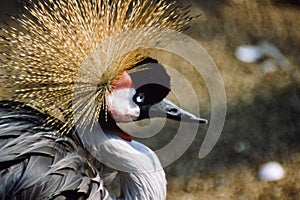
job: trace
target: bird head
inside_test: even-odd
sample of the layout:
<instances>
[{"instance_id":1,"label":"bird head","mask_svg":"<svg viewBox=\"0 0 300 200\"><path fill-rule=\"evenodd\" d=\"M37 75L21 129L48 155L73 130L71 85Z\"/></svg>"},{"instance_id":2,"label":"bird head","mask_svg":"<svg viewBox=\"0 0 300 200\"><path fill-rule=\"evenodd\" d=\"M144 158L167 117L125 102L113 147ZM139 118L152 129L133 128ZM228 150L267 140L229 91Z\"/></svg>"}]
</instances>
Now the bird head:
<instances>
[{"instance_id":1,"label":"bird head","mask_svg":"<svg viewBox=\"0 0 300 200\"><path fill-rule=\"evenodd\" d=\"M3 64L0 68L3 73L0 78L1 83L11 96L10 100L22 102L33 107L50 116L47 123L51 125L53 117L64 122L64 126L56 134L63 135L68 134L75 126L89 133L88 127L92 127L99 122L108 128L112 124L139 120L151 117L166 117L174 119L195 122L207 122L183 110L171 102L165 99L170 91L170 78L163 66L153 59L148 58L158 45L162 45L168 41L161 42L164 35L172 38L167 30L179 32L187 28L192 18L189 14L189 8L173 1L139 0L108 1L94 0L73 1L63 0L61 1L27 1L25 8L26 12L20 18L14 17L14 21L20 27L9 26L0 30L0 49L9 49L3 55Z\"/></svg>"},{"instance_id":2,"label":"bird head","mask_svg":"<svg viewBox=\"0 0 300 200\"><path fill-rule=\"evenodd\" d=\"M107 109L110 120L104 120L101 116L98 120L105 121L111 126L115 123L119 123L136 121L148 118L157 117L163 118L164 117L179 121L183 121L193 123L207 123L207 120L199 118L166 99L167 96L171 90L170 83L170 77L163 65L159 64L155 59L147 58L139 63L127 72L124 72L113 82L114 88L108 96L107 99ZM121 133L121 138L128 140L128 137L123 137ZM99 123L103 125L103 122Z\"/></svg>"}]
</instances>

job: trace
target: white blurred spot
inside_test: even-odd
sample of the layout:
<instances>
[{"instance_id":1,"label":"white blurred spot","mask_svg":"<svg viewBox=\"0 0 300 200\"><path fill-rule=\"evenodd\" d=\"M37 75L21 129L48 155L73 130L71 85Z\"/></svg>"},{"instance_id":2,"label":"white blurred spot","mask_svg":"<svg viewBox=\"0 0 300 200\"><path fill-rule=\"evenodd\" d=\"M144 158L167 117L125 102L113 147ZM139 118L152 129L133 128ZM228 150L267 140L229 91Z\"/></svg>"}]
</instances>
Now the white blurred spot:
<instances>
[{"instance_id":1,"label":"white blurred spot","mask_svg":"<svg viewBox=\"0 0 300 200\"><path fill-rule=\"evenodd\" d=\"M286 70L288 70L292 68L293 68L293 66L288 59L276 46L268 42L263 41L256 45L244 45L240 46L236 49L235 56L241 61L247 63L252 63L261 61L261 59L264 59L264 62L260 63L261 68L263 73L267 73L276 71L278 65L281 69Z\"/></svg>"},{"instance_id":2,"label":"white blurred spot","mask_svg":"<svg viewBox=\"0 0 300 200\"><path fill-rule=\"evenodd\" d=\"M255 62L257 61L263 57L263 53L260 47L252 45L242 45L244 46L239 46L236 51L235 54L238 59L243 62L250 63Z\"/></svg>"},{"instance_id":3,"label":"white blurred spot","mask_svg":"<svg viewBox=\"0 0 300 200\"><path fill-rule=\"evenodd\" d=\"M259 170L259 178L260 180L271 181L275 181L279 180L283 178L285 174L285 172L282 166L278 162L272 161L270 162L268 162L262 165Z\"/></svg>"}]
</instances>

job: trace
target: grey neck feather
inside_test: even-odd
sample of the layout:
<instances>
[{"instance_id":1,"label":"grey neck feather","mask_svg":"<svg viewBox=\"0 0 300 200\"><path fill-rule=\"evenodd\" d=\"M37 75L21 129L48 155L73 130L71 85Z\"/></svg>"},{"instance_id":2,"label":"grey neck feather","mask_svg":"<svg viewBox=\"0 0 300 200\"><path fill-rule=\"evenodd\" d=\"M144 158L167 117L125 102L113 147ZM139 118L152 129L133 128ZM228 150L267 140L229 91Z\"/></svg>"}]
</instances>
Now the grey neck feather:
<instances>
[{"instance_id":1,"label":"grey neck feather","mask_svg":"<svg viewBox=\"0 0 300 200\"><path fill-rule=\"evenodd\" d=\"M166 184L167 184L164 171L159 160L153 151L141 143L134 141L128 142L111 133L104 133L99 126L98 128L94 128L92 132L83 134L79 134L85 146L90 152L94 156L102 163L118 171L119 171L120 185L121 190L119 199L134 200L144 200L157 199L161 200L166 199Z\"/></svg>"},{"instance_id":2,"label":"grey neck feather","mask_svg":"<svg viewBox=\"0 0 300 200\"><path fill-rule=\"evenodd\" d=\"M166 182L165 175L163 170L160 171L155 173L128 173L120 172L120 180L121 194L120 199L140 200L144 200L157 199L162 200L166 198Z\"/></svg>"}]
</instances>

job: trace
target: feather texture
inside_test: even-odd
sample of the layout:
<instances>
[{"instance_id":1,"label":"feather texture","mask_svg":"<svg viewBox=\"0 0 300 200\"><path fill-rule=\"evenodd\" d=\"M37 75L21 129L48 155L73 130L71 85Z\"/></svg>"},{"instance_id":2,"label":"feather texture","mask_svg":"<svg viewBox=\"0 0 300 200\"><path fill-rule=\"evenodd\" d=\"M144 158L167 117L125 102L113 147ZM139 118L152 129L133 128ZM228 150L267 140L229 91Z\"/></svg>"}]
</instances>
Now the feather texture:
<instances>
[{"instance_id":1,"label":"feather texture","mask_svg":"<svg viewBox=\"0 0 300 200\"><path fill-rule=\"evenodd\" d=\"M82 152L84 152L79 145L76 145L71 139L66 136L59 138L51 133L56 130L46 126L40 126L48 117L28 107L20 107L19 103L0 102L0 126L6 126L10 128L0 133L0 175L1 179L0 192L0 199L64 199L87 199L90 195L101 199L101 194L106 192L104 188L97 169L93 168Z\"/></svg>"},{"instance_id":2,"label":"feather texture","mask_svg":"<svg viewBox=\"0 0 300 200\"><path fill-rule=\"evenodd\" d=\"M1 68L4 72L0 78L3 86L12 96L12 100L23 102L53 116L59 117L65 123L56 134L65 135L75 124L83 129L88 124L97 123L100 111L106 108L105 102L107 94L112 91L113 87L112 83L122 72L129 69L146 57L155 47L162 33L157 29L164 28L180 31L186 27L191 19L187 13L187 8L177 4L173 1L155 0L59 0L36 1L30 0L25 4L26 12L19 18L13 18L18 26L11 26L4 28L0 31L0 49L4 49ZM49 117L48 124L52 123Z\"/></svg>"},{"instance_id":3,"label":"feather texture","mask_svg":"<svg viewBox=\"0 0 300 200\"><path fill-rule=\"evenodd\" d=\"M125 71L134 71L132 67L144 60L156 47L165 33L159 29L170 29L176 31L180 31L186 28L191 18L188 14L187 8L177 4L173 1L154 0L38 0L29 0L24 2L25 10L21 17L12 17L16 23L0 29L0 47L2 51L0 70L4 72L0 76L1 85L12 97L5 102L0 102L0 175L2 182L0 186L0 199L111 199L104 187L98 171L87 158L95 152L86 152L89 146L82 147L83 141L78 142L83 138L87 138L94 142L92 147L99 145L99 140L93 140L100 135L92 134L93 127L107 109L106 100L107 96L114 88L113 82ZM136 198L145 199L164 199L166 194L166 184L165 175L160 163L154 152L142 144L135 142L129 143L112 136L107 138L107 145L96 149L96 155L102 155L105 163L111 161L114 169L121 171L127 169L119 174L122 186L121 198L132 199ZM85 130L87 127L91 129L77 140L75 129ZM130 158L132 152L141 154L140 159ZM122 148L128 148L128 154L122 154ZM127 166L117 162L123 160L127 161ZM155 188L158 184L162 188ZM116 149L111 153L112 147Z\"/></svg>"}]
</instances>

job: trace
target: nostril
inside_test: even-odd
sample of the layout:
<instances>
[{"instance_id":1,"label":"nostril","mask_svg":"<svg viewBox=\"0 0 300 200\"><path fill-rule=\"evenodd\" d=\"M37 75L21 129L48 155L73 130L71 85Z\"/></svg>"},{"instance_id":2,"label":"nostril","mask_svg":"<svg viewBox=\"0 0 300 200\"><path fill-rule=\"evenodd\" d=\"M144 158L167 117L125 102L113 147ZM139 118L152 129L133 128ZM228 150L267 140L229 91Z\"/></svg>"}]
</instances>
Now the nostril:
<instances>
[{"instance_id":1,"label":"nostril","mask_svg":"<svg viewBox=\"0 0 300 200\"><path fill-rule=\"evenodd\" d=\"M168 108L167 111L168 113L173 114L178 114L179 112L179 110L175 108Z\"/></svg>"}]
</instances>

